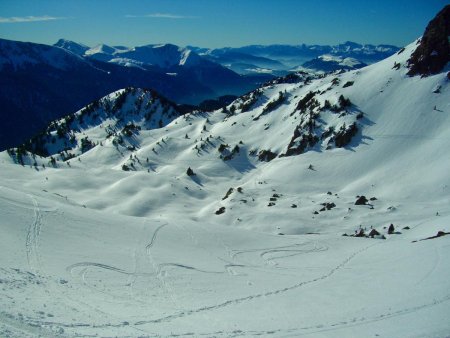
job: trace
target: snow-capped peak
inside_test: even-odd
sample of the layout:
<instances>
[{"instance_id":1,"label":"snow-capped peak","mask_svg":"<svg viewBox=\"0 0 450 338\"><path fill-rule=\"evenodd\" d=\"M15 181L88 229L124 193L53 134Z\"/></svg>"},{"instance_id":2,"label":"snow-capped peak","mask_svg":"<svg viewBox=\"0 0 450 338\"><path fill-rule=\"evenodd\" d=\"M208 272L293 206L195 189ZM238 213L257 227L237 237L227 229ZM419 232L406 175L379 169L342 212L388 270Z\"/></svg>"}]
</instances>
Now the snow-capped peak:
<instances>
[{"instance_id":1,"label":"snow-capped peak","mask_svg":"<svg viewBox=\"0 0 450 338\"><path fill-rule=\"evenodd\" d=\"M198 65L201 59L198 55L185 48L180 47L172 44L156 44L152 45L147 45L130 48L116 48L104 45L99 45L86 51L86 56L103 61L117 63L128 66L145 65L151 65L163 68L169 68L175 66L180 66L189 67Z\"/></svg>"},{"instance_id":2,"label":"snow-capped peak","mask_svg":"<svg viewBox=\"0 0 450 338\"><path fill-rule=\"evenodd\" d=\"M110 55L114 54L117 50L114 48L104 44L99 44L94 47L87 50L86 50L85 54L89 56L100 53L102 54L106 54Z\"/></svg>"},{"instance_id":3,"label":"snow-capped peak","mask_svg":"<svg viewBox=\"0 0 450 338\"><path fill-rule=\"evenodd\" d=\"M84 55L86 51L90 49L91 48L83 44L64 39L59 39L54 45L54 46L62 48L71 52L77 55L83 56Z\"/></svg>"}]
</instances>

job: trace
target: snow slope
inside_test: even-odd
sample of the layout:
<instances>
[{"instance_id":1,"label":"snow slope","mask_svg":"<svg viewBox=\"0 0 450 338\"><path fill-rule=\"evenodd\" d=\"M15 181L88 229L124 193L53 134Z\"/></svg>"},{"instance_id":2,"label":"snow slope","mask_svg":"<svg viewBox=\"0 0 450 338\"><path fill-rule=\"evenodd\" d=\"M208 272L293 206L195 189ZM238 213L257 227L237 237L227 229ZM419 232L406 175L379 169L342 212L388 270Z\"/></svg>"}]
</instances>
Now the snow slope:
<instances>
[{"instance_id":1,"label":"snow slope","mask_svg":"<svg viewBox=\"0 0 450 338\"><path fill-rule=\"evenodd\" d=\"M378 63L356 71L294 81L280 80L236 100L224 110L180 116L160 129L142 129L132 135L133 144L114 144L103 122L93 122L72 133L77 145L86 135L100 143L85 152L75 151L69 165L57 156L53 165L48 158L23 154L24 167L17 164L17 154L0 153L0 203L0 336L13 337L159 336L232 337L238 336L387 337L446 337L450 331L447 316L450 310L449 267L444 258L450 254L450 235L424 240L440 231L450 232L449 157L450 129L449 81L445 72L424 78L407 76L406 62L415 48L415 42L400 53ZM387 239L342 236L373 227ZM360 194L370 199L367 205L354 205ZM388 234L386 229L392 222L396 233ZM192 177L186 174L189 167L196 173ZM125 107L135 114L131 101Z\"/></svg>"}]
</instances>

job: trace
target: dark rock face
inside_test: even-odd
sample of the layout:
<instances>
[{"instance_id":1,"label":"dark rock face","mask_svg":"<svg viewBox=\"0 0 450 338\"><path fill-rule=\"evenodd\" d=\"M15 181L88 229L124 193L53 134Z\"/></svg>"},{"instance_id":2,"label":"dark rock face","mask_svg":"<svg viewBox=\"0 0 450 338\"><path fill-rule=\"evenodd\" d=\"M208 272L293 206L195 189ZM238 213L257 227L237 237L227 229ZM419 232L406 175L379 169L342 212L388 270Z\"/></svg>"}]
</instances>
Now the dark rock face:
<instances>
[{"instance_id":1,"label":"dark rock face","mask_svg":"<svg viewBox=\"0 0 450 338\"><path fill-rule=\"evenodd\" d=\"M389 228L388 229L388 234L393 234L395 230L395 228L393 224L390 224Z\"/></svg>"},{"instance_id":2,"label":"dark rock face","mask_svg":"<svg viewBox=\"0 0 450 338\"><path fill-rule=\"evenodd\" d=\"M449 61L450 57L450 46L448 38L450 34L450 5L446 5L428 25L421 40L419 45L408 61L409 70L408 75L412 76L417 75L427 76L428 75L437 73L441 71Z\"/></svg>"},{"instance_id":3,"label":"dark rock face","mask_svg":"<svg viewBox=\"0 0 450 338\"><path fill-rule=\"evenodd\" d=\"M365 196L362 196L358 197L358 198L355 203L355 205L366 205L368 202L367 198Z\"/></svg>"},{"instance_id":4,"label":"dark rock face","mask_svg":"<svg viewBox=\"0 0 450 338\"><path fill-rule=\"evenodd\" d=\"M269 150L261 150L258 155L259 160L262 161L269 162L274 159L277 155L277 154Z\"/></svg>"},{"instance_id":5,"label":"dark rock face","mask_svg":"<svg viewBox=\"0 0 450 338\"><path fill-rule=\"evenodd\" d=\"M353 137L357 134L358 130L358 128L356 122L352 123L348 128L343 128L336 133L335 140L335 144L337 148L341 148L347 146L351 141Z\"/></svg>"},{"instance_id":6,"label":"dark rock face","mask_svg":"<svg viewBox=\"0 0 450 338\"><path fill-rule=\"evenodd\" d=\"M221 207L214 213L217 215L223 214L225 211L225 207Z\"/></svg>"},{"instance_id":7,"label":"dark rock face","mask_svg":"<svg viewBox=\"0 0 450 338\"><path fill-rule=\"evenodd\" d=\"M374 238L374 236L379 236L380 234L377 230L373 229L372 229L369 234L369 237Z\"/></svg>"},{"instance_id":8,"label":"dark rock face","mask_svg":"<svg viewBox=\"0 0 450 338\"><path fill-rule=\"evenodd\" d=\"M193 176L196 175L193 170L189 167L187 170L186 174L189 176Z\"/></svg>"}]
</instances>

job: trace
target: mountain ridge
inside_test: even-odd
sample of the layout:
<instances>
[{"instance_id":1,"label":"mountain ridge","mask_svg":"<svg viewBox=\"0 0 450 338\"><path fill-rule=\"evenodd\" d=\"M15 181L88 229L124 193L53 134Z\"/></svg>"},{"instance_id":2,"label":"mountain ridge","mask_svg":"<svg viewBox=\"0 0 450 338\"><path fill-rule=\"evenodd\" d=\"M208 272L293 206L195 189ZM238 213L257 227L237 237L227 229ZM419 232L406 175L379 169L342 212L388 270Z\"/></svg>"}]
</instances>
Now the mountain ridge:
<instances>
[{"instance_id":1,"label":"mountain ridge","mask_svg":"<svg viewBox=\"0 0 450 338\"><path fill-rule=\"evenodd\" d=\"M344 58L353 58L359 60L361 64L370 64L385 58L401 49L395 46L384 44L377 45L356 43L348 41L341 44L333 45L251 45L239 47L228 47L212 49L192 46L180 47L169 44L153 44L136 47L116 49L105 45L99 45L86 50L80 55L92 57L104 62L117 62L121 59L127 59L142 62L142 56L149 58L144 54L139 57L135 51L139 50L151 50L158 47L175 48L184 53L189 50L200 56L230 69L240 74L271 73L275 75L283 75L301 65L305 62L328 54ZM172 63L180 57L153 60L154 64L161 66ZM72 46L85 46L72 41ZM71 47L70 43L66 41L67 46ZM106 49L102 53L101 46ZM115 55L117 60L113 61Z\"/></svg>"},{"instance_id":2,"label":"mountain ridge","mask_svg":"<svg viewBox=\"0 0 450 338\"><path fill-rule=\"evenodd\" d=\"M5 40L0 40L0 68L1 80L0 102L2 106L4 118L0 134L0 149L4 149L21 143L32 134L36 133L53 119L82 108L86 103L99 98L113 91L129 86L157 89L165 96L180 103L198 104L204 100L228 94L242 94L258 86L272 76L241 76L224 67L206 61L200 66L185 67L178 65L168 68L144 64L136 64L131 67L127 64L104 62L89 58L83 57L59 47ZM66 45L74 46L66 41Z\"/></svg>"},{"instance_id":3,"label":"mountain ridge","mask_svg":"<svg viewBox=\"0 0 450 338\"><path fill-rule=\"evenodd\" d=\"M212 49L190 46L186 47L197 52L201 55L243 74L262 72L269 72L280 76L285 75L289 72L294 71L304 64L316 60L315 67L323 66L316 70L328 72L331 68L338 69L339 63L332 67L328 64L318 64L317 59L328 54L338 58L350 58L358 60L361 65L374 63L392 55L401 48L389 45L381 45L361 44L348 41L337 45L308 45L304 44L298 45L251 45L239 47L229 47Z\"/></svg>"}]
</instances>

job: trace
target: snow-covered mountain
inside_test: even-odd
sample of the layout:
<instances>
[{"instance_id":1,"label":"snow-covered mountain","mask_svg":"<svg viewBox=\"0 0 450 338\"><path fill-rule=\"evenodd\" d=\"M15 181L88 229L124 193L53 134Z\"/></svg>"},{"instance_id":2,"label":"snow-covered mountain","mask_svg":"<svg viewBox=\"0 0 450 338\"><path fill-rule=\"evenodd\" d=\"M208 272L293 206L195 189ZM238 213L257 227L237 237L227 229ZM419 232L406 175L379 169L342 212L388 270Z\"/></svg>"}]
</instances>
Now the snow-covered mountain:
<instances>
[{"instance_id":1,"label":"snow-covered mountain","mask_svg":"<svg viewBox=\"0 0 450 338\"><path fill-rule=\"evenodd\" d=\"M112 144L130 149L135 149L135 135L139 134L141 130L147 130L161 128L182 114L178 106L151 90L127 88L112 93L98 100L92 102L87 106L79 111L54 122L45 130L31 139L25 146L27 150L42 156L56 156L56 159L66 161L80 155L110 139ZM20 157L19 162L23 161Z\"/></svg>"},{"instance_id":2,"label":"snow-covered mountain","mask_svg":"<svg viewBox=\"0 0 450 338\"><path fill-rule=\"evenodd\" d=\"M244 54L220 52L220 58L215 54L202 54L201 56L195 52L193 48L185 48L170 44L161 44L140 46L131 48L123 47L112 47L104 44L100 44L83 52L82 56L90 59L117 64L122 66L139 68L147 66L152 66L157 67L174 76L183 76L186 72L195 80L208 83L215 88L226 87L218 90L222 94L236 94L236 78L240 78L246 89L252 87L245 84L246 82L258 80L261 82L274 78L266 73L272 73L272 71L267 72L250 69L246 71L242 68L256 66L245 64L251 61L255 63L260 67L283 68L283 65L276 61ZM234 72L244 75L261 75L258 77L239 77ZM65 45L60 43L61 47L67 46L74 49L73 45L77 45L77 43L66 43ZM238 84L238 88L243 86Z\"/></svg>"},{"instance_id":3,"label":"snow-covered mountain","mask_svg":"<svg viewBox=\"0 0 450 338\"><path fill-rule=\"evenodd\" d=\"M132 51L121 47L109 47L103 46L96 49L97 53L90 49L85 52L94 54L87 58L82 51L87 47L65 40L59 40L56 47L39 44L0 40L0 101L3 119L0 128L0 150L20 144L43 128L51 121L81 108L90 102L119 89L129 86L154 89L170 99L180 103L197 104L205 100L228 94L240 95L257 87L271 77L249 77L241 76L224 67L203 59L188 50L180 52L175 46L136 49ZM153 59L147 50L155 50L161 53L159 62L166 63L174 54L179 58L167 67L161 69L160 65L150 64ZM111 50L122 52L122 57L110 56ZM98 61L100 55L107 55L106 62Z\"/></svg>"},{"instance_id":4,"label":"snow-covered mountain","mask_svg":"<svg viewBox=\"0 0 450 338\"><path fill-rule=\"evenodd\" d=\"M85 52L85 55L98 60L119 63L123 63L124 60L147 65L152 65L164 68L171 68L175 66L196 67L205 64L211 67L211 64L190 50L170 44L163 44L159 45L150 45L126 49L118 49L104 45L100 45L90 49Z\"/></svg>"},{"instance_id":5,"label":"snow-covered mountain","mask_svg":"<svg viewBox=\"0 0 450 338\"><path fill-rule=\"evenodd\" d=\"M62 48L71 52L77 55L82 56L84 55L86 51L90 49L88 46L68 40L64 39L59 39L54 45L54 46Z\"/></svg>"},{"instance_id":6,"label":"snow-covered mountain","mask_svg":"<svg viewBox=\"0 0 450 338\"><path fill-rule=\"evenodd\" d=\"M116 92L51 125L45 134L25 146L0 153L0 282L0 337L62 336L73 337L104 336L135 337L169 336L244 337L254 336L373 337L446 337L449 331L450 292L448 285L450 266L444 260L450 253L450 159L448 155L450 120L450 87L447 63L424 74L410 74L423 37L381 62L344 73L313 76L303 73L278 79L235 100L224 109L178 115L175 108L155 93L133 88ZM26 151L28 146L46 150L50 156L43 157Z\"/></svg>"},{"instance_id":7,"label":"snow-covered mountain","mask_svg":"<svg viewBox=\"0 0 450 338\"><path fill-rule=\"evenodd\" d=\"M217 62L217 60L209 59L199 55L190 49L170 44L159 44L157 45L148 45L131 48L117 47L111 47L104 45L100 45L86 51L84 55L87 58L117 64L128 67L155 67L172 76L180 77L195 82L206 84L213 89L217 96L230 94L233 95L240 95L252 89L268 80L274 77L270 74L257 74L257 77L252 71L242 76L235 73L233 67L226 67Z\"/></svg>"},{"instance_id":8,"label":"snow-covered mountain","mask_svg":"<svg viewBox=\"0 0 450 338\"><path fill-rule=\"evenodd\" d=\"M0 39L0 70L17 70L22 69L30 65L33 66L41 64L55 68L64 70L78 67L83 61L83 59L71 53L66 53L56 48L41 44L15 42L3 39Z\"/></svg>"}]
</instances>

